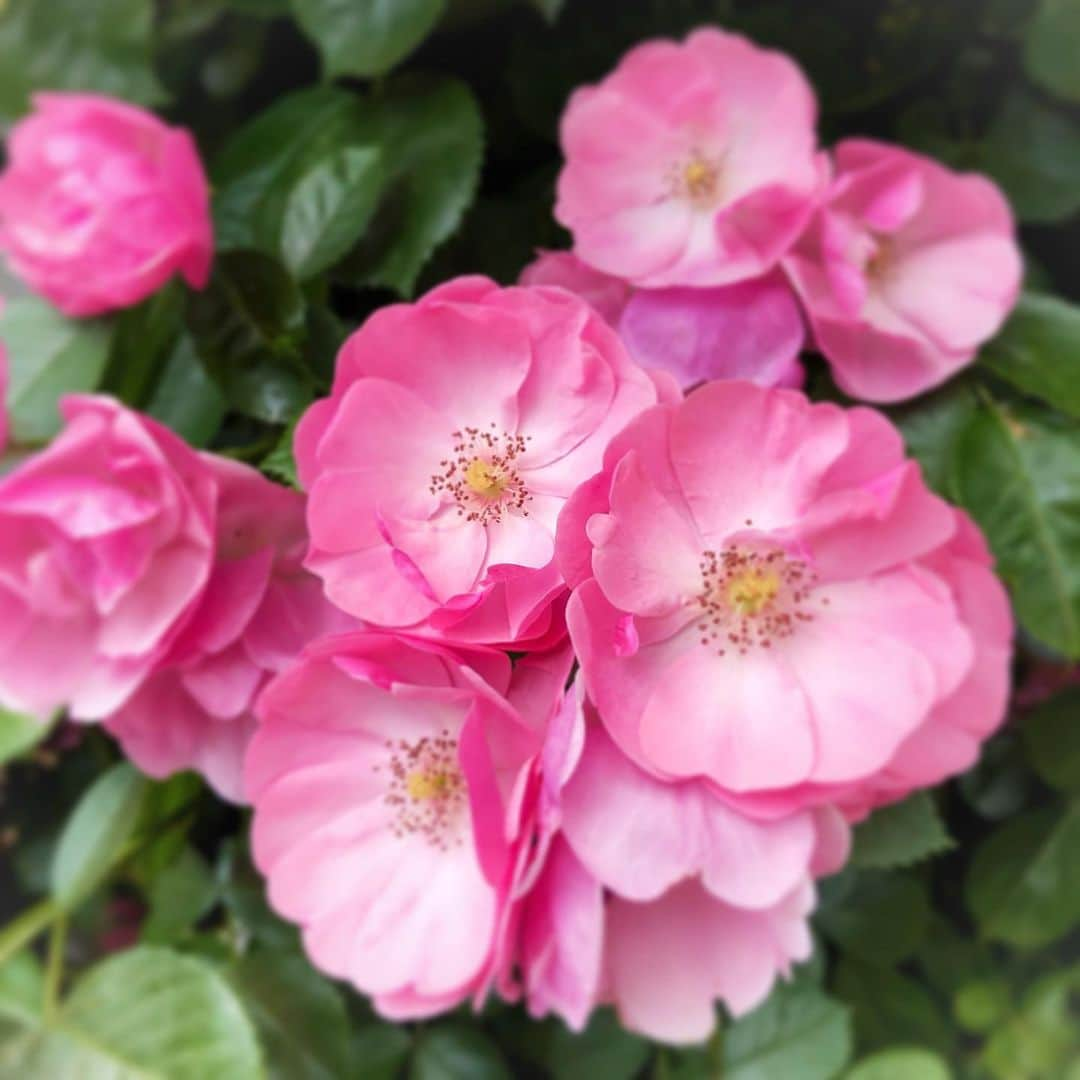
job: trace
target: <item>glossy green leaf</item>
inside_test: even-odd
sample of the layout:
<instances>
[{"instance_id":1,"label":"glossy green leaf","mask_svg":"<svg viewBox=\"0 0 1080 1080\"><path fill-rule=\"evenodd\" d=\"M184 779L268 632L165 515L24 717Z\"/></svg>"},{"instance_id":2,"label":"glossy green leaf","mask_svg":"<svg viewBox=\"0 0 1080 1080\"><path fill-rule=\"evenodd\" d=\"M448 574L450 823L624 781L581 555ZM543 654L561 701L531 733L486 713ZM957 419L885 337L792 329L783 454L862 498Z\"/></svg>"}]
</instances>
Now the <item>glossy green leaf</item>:
<instances>
[{"instance_id":1,"label":"glossy green leaf","mask_svg":"<svg viewBox=\"0 0 1080 1080\"><path fill-rule=\"evenodd\" d=\"M1080 847L1080 802L1060 813L1050 808L1035 809L1004 824L978 847L970 867L965 888L968 905L984 937L1026 948L1042 947L1057 940L1080 923L1080 861L1076 857Z\"/></svg>"},{"instance_id":2,"label":"glossy green leaf","mask_svg":"<svg viewBox=\"0 0 1080 1080\"><path fill-rule=\"evenodd\" d=\"M980 354L980 362L1023 392L1036 396L1060 410L1080 419L1080 307L1054 296L1028 292L1023 295L1002 331Z\"/></svg>"},{"instance_id":3,"label":"glossy green leaf","mask_svg":"<svg viewBox=\"0 0 1080 1080\"><path fill-rule=\"evenodd\" d=\"M407 296L412 293L418 274L434 250L456 230L476 191L483 152L483 128L478 106L466 85L449 79L434 83L406 80L370 101L364 113L362 141L381 148L387 190L355 261L343 276L348 280L389 287Z\"/></svg>"},{"instance_id":4,"label":"glossy green leaf","mask_svg":"<svg viewBox=\"0 0 1080 1080\"><path fill-rule=\"evenodd\" d=\"M970 385L963 381L956 381L943 388L891 413L891 417L901 430L908 453L920 463L927 483L933 490L947 498L951 498L951 482L952 464L957 439L977 408L977 399Z\"/></svg>"},{"instance_id":5,"label":"glossy green leaf","mask_svg":"<svg viewBox=\"0 0 1080 1080\"><path fill-rule=\"evenodd\" d=\"M861 1061L845 1075L845 1080L951 1080L952 1073L946 1061L933 1052L915 1047L902 1047L881 1051Z\"/></svg>"},{"instance_id":6,"label":"glossy green leaf","mask_svg":"<svg viewBox=\"0 0 1080 1080\"><path fill-rule=\"evenodd\" d=\"M319 161L303 175L292 191L285 208L281 231L281 254L286 267L301 281L323 271L347 252L361 236L374 210L382 190L383 177L380 154L377 148L361 146L343 146Z\"/></svg>"},{"instance_id":7,"label":"glossy green leaf","mask_svg":"<svg viewBox=\"0 0 1080 1080\"><path fill-rule=\"evenodd\" d=\"M10 1080L20 1077L90 1080L206 1080L212 1076L237 1080L260 1080L264 1076L253 1026L227 983L207 963L164 949L143 946L109 958L84 974L54 1020L27 1028L23 1034L0 1047L0 1077Z\"/></svg>"},{"instance_id":8,"label":"glossy green leaf","mask_svg":"<svg viewBox=\"0 0 1080 1080\"><path fill-rule=\"evenodd\" d=\"M1080 689L1075 687L1064 691L1018 718L1018 725L1031 763L1041 778L1051 786L1071 792L1080 792Z\"/></svg>"},{"instance_id":9,"label":"glossy green leaf","mask_svg":"<svg viewBox=\"0 0 1080 1080\"><path fill-rule=\"evenodd\" d=\"M576 1034L560 1023L553 1024L544 1049L544 1059L548 1074L555 1080L593 1080L597 1077L603 1077L607 1080L630 1080L637 1075L649 1057L649 1046L645 1040L625 1030L611 1010L605 1009L593 1013L584 1031Z\"/></svg>"},{"instance_id":10,"label":"glossy green leaf","mask_svg":"<svg viewBox=\"0 0 1080 1080\"><path fill-rule=\"evenodd\" d=\"M1017 615L1028 631L1052 648L1068 656L1080 656L1080 465L1075 426L1034 410L1018 408L1006 412L1003 406L987 402L973 415L958 438L952 472L954 494L983 529L997 559L997 570L1009 587Z\"/></svg>"},{"instance_id":11,"label":"glossy green leaf","mask_svg":"<svg viewBox=\"0 0 1080 1080\"><path fill-rule=\"evenodd\" d=\"M260 464L260 469L270 477L290 487L299 488L299 481L293 447L295 432L295 423L291 423L286 429L277 444Z\"/></svg>"},{"instance_id":12,"label":"glossy green leaf","mask_svg":"<svg viewBox=\"0 0 1080 1080\"><path fill-rule=\"evenodd\" d=\"M1080 54L1080 7L1075 0L1041 0L1036 15L1029 25L1025 39L1023 55L1025 70L1033 82L1058 97L1074 103L1080 103L1080 65L1076 62Z\"/></svg>"},{"instance_id":13,"label":"glossy green leaf","mask_svg":"<svg viewBox=\"0 0 1080 1080\"><path fill-rule=\"evenodd\" d=\"M148 786L147 780L127 763L121 763L108 770L87 790L66 823L53 859L51 875L51 892L57 903L71 909L88 895L115 865L134 831Z\"/></svg>"},{"instance_id":14,"label":"glossy green leaf","mask_svg":"<svg viewBox=\"0 0 1080 1080\"><path fill-rule=\"evenodd\" d=\"M142 407L154 385L161 376L163 368L183 329L184 293L179 282L173 281L139 304L120 312L116 317L108 364L102 383L103 391L119 398L134 409Z\"/></svg>"},{"instance_id":15,"label":"glossy green leaf","mask_svg":"<svg viewBox=\"0 0 1080 1080\"><path fill-rule=\"evenodd\" d=\"M217 895L216 883L204 859L190 847L182 850L180 856L155 876L148 894L148 911L141 928L141 940L148 944L171 944L182 939L213 904Z\"/></svg>"},{"instance_id":16,"label":"glossy green leaf","mask_svg":"<svg viewBox=\"0 0 1080 1080\"><path fill-rule=\"evenodd\" d=\"M229 969L228 978L256 1025L270 1066L269 1075L277 1080L339 1080L350 1075L351 1053L348 1022L343 999L338 989L314 970L309 960L300 954L262 950L243 957Z\"/></svg>"},{"instance_id":17,"label":"glossy green leaf","mask_svg":"<svg viewBox=\"0 0 1080 1080\"><path fill-rule=\"evenodd\" d=\"M822 883L822 901L816 923L828 938L846 951L870 962L885 965L896 963L913 953L919 946L928 928L930 912L929 903L924 886L913 876L891 871L864 870L857 872L851 871ZM881 932L882 925L890 927L887 935Z\"/></svg>"},{"instance_id":18,"label":"glossy green leaf","mask_svg":"<svg viewBox=\"0 0 1080 1080\"><path fill-rule=\"evenodd\" d=\"M479 1028L453 1023L441 1023L424 1029L419 1033L409 1072L410 1080L511 1080L512 1073L496 1045Z\"/></svg>"},{"instance_id":19,"label":"glossy green leaf","mask_svg":"<svg viewBox=\"0 0 1080 1080\"><path fill-rule=\"evenodd\" d=\"M220 426L227 410L227 403L221 388L211 379L195 349L191 335L185 334L176 343L166 362L160 379L146 407L148 414L169 427L191 445L202 447L208 446Z\"/></svg>"},{"instance_id":20,"label":"glossy green leaf","mask_svg":"<svg viewBox=\"0 0 1080 1080\"><path fill-rule=\"evenodd\" d=\"M353 1026L351 1033L351 1053L355 1076L364 1080L397 1080L401 1075L402 1067L408 1058L412 1045L412 1039L407 1028L387 1022L372 1022L359 1027Z\"/></svg>"},{"instance_id":21,"label":"glossy green leaf","mask_svg":"<svg viewBox=\"0 0 1080 1080\"><path fill-rule=\"evenodd\" d=\"M859 825L854 832L851 861L853 865L869 868L886 869L905 866L942 853L951 847L952 843L930 795L925 792L917 792L901 802L875 810L868 819Z\"/></svg>"},{"instance_id":22,"label":"glossy green leaf","mask_svg":"<svg viewBox=\"0 0 1080 1080\"><path fill-rule=\"evenodd\" d=\"M43 89L96 91L141 104L155 104L165 97L151 67L152 0L16 0L7 0L0 12L0 120L11 121L27 111L29 94Z\"/></svg>"},{"instance_id":23,"label":"glossy green leaf","mask_svg":"<svg viewBox=\"0 0 1080 1080\"><path fill-rule=\"evenodd\" d=\"M338 75L378 76L386 73L417 47L438 22L445 8L445 0L291 0L293 12L302 27L318 46L323 59L325 75L328 79Z\"/></svg>"},{"instance_id":24,"label":"glossy green leaf","mask_svg":"<svg viewBox=\"0 0 1080 1080\"><path fill-rule=\"evenodd\" d=\"M801 1080L831 1080L849 1061L853 1049L849 1011L815 987L801 982L777 985L766 1001L754 1011L731 1024L723 1038L724 1080L775 1080L797 1077Z\"/></svg>"},{"instance_id":25,"label":"glossy green leaf","mask_svg":"<svg viewBox=\"0 0 1080 1080\"><path fill-rule=\"evenodd\" d=\"M20 714L0 707L0 766L24 754L43 740L51 730L51 723L43 721L36 717Z\"/></svg>"},{"instance_id":26,"label":"glossy green leaf","mask_svg":"<svg viewBox=\"0 0 1080 1080\"><path fill-rule=\"evenodd\" d=\"M97 387L104 371L109 350L110 327L101 320L68 320L44 301L31 295L10 300L0 316L0 335L7 349L10 372L10 383L7 397L12 439L17 443L32 445L47 441L60 430L61 422L57 406L59 398L67 393L91 391Z\"/></svg>"}]
</instances>

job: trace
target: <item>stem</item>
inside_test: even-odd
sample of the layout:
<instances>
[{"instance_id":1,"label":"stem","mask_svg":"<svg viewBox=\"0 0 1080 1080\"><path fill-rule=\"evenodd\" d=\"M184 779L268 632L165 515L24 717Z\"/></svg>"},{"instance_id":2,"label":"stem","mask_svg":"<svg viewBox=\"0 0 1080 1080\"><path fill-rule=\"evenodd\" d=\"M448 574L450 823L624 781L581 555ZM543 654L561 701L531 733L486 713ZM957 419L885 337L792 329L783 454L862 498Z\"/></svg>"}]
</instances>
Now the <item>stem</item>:
<instances>
[{"instance_id":1,"label":"stem","mask_svg":"<svg viewBox=\"0 0 1080 1080\"><path fill-rule=\"evenodd\" d=\"M43 1009L46 1022L51 1021L55 1016L59 1004L60 992L64 974L68 921L66 913L61 912L53 924L50 935L44 986L44 1004Z\"/></svg>"},{"instance_id":2,"label":"stem","mask_svg":"<svg viewBox=\"0 0 1080 1080\"><path fill-rule=\"evenodd\" d=\"M51 924L59 916L59 911L53 900L47 898L22 913L0 931L0 968L4 965L11 957L28 944Z\"/></svg>"}]
</instances>

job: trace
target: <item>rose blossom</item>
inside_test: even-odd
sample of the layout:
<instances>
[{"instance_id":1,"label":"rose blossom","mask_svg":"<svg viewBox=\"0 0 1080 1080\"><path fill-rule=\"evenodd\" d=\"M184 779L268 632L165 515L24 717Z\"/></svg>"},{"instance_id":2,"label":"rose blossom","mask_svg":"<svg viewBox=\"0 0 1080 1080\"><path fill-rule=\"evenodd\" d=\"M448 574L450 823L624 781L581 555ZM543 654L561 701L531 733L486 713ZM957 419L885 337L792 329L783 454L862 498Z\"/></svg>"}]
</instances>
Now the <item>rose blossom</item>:
<instances>
[{"instance_id":1,"label":"rose blossom","mask_svg":"<svg viewBox=\"0 0 1080 1080\"><path fill-rule=\"evenodd\" d=\"M103 397L70 396L60 404L67 426L50 447L0 480L0 702L42 717L66 703L75 719L100 719L120 706L170 646L209 577L213 555L216 483L212 470L193 450L162 426Z\"/></svg>"},{"instance_id":2,"label":"rose blossom","mask_svg":"<svg viewBox=\"0 0 1080 1080\"><path fill-rule=\"evenodd\" d=\"M904 459L901 437L873 410L812 403L796 392L717 382L694 391L683 403L650 408L612 442L602 472L578 491L559 521L559 559L575 588L566 616L587 689L614 740L640 766L664 778L706 777L733 802L774 813L828 799L860 807L968 765L979 741L1003 719L1011 626L1007 606L974 526L925 488L916 463Z\"/></svg>"},{"instance_id":3,"label":"rose blossom","mask_svg":"<svg viewBox=\"0 0 1080 1080\"><path fill-rule=\"evenodd\" d=\"M0 178L0 242L14 271L67 315L85 316L130 306L161 287L178 270L194 289L206 284L213 255L207 181L195 146L187 131L168 127L149 112L104 96L81 93L42 93L34 96L35 112L15 126L8 137L8 166Z\"/></svg>"},{"instance_id":4,"label":"rose blossom","mask_svg":"<svg viewBox=\"0 0 1080 1080\"><path fill-rule=\"evenodd\" d=\"M634 289L622 279L596 271L569 252L544 252L520 274L521 283L557 285L583 298L617 330L631 357L645 368L669 373L684 390L712 378L743 378L763 386L800 386L805 375L798 357L805 338L803 319L791 287L778 271L755 280L713 288Z\"/></svg>"},{"instance_id":5,"label":"rose blossom","mask_svg":"<svg viewBox=\"0 0 1080 1080\"><path fill-rule=\"evenodd\" d=\"M837 383L848 393L874 402L903 400L940 383L971 361L978 346L996 333L1017 298L1022 270L1012 213L1000 190L984 176L954 173L937 162L899 147L863 139L842 141L835 149L835 176L825 202L784 264L806 307L817 344L831 364Z\"/></svg>"},{"instance_id":6,"label":"rose blossom","mask_svg":"<svg viewBox=\"0 0 1080 1080\"><path fill-rule=\"evenodd\" d=\"M306 948L315 966L373 996L378 1011L392 1018L424 1017L486 992L518 853L521 792L544 734L514 706L548 694L549 678L529 686L535 670L524 660L512 683L508 658L492 650L472 649L455 653L438 644L381 633L360 632L323 639L267 688L258 705L260 722L247 757L247 791L254 804L253 848L256 864L268 878L270 903L285 917L301 924Z\"/></svg>"},{"instance_id":7,"label":"rose blossom","mask_svg":"<svg viewBox=\"0 0 1080 1080\"><path fill-rule=\"evenodd\" d=\"M573 235L575 253L592 267L647 287L677 285L716 286L756 277L773 267L807 221L819 183L815 133L816 105L812 89L794 62L780 53L760 49L741 36L705 28L690 35L683 44L659 39L634 47L603 82L575 91L562 119L561 140L566 163L559 178L555 216Z\"/></svg>"},{"instance_id":8,"label":"rose blossom","mask_svg":"<svg viewBox=\"0 0 1080 1080\"><path fill-rule=\"evenodd\" d=\"M441 286L415 304L399 304L377 311L340 351L332 396L310 407L296 431L296 454L302 481L309 492L310 568L322 577L331 601L366 622L460 641L537 644L563 633L558 605L566 590L553 558L556 517L575 486L598 468L606 441L639 411L658 400L653 381L630 360L614 333L587 305L559 289L499 288L485 278L469 277Z\"/></svg>"},{"instance_id":9,"label":"rose blossom","mask_svg":"<svg viewBox=\"0 0 1080 1080\"><path fill-rule=\"evenodd\" d=\"M325 633L349 629L356 624L325 601L319 581L301 568L307 542L303 495L270 482L254 469L215 455L202 456L218 481L218 512L214 567L203 595L183 631L143 685L121 709L107 719L107 727L137 766L157 778L191 767L202 773L222 797L238 802L243 800L242 760L256 723L252 711L256 696L272 675L284 669L308 644Z\"/></svg>"}]
</instances>

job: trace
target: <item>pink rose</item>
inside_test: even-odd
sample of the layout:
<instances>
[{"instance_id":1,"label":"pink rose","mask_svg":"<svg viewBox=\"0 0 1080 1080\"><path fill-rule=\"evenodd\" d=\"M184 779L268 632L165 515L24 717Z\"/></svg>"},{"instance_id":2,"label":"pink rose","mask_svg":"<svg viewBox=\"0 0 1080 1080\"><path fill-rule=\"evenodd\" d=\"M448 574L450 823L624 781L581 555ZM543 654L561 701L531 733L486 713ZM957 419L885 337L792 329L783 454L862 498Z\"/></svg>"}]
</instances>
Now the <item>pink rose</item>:
<instances>
[{"instance_id":1,"label":"pink rose","mask_svg":"<svg viewBox=\"0 0 1080 1080\"><path fill-rule=\"evenodd\" d=\"M559 522L559 560L574 591L566 616L588 692L615 742L640 766L662 778L706 777L733 803L771 814L829 800L859 805L901 795L969 764L976 746L1003 718L1012 620L975 528L924 486L916 463L905 460L900 436L879 413L810 402L797 392L719 381L694 391L682 404L651 408L611 442L602 473L578 490Z\"/></svg>"},{"instance_id":2,"label":"pink rose","mask_svg":"<svg viewBox=\"0 0 1080 1080\"><path fill-rule=\"evenodd\" d=\"M309 491L310 568L322 577L331 601L365 622L465 642L539 645L562 634L560 608L567 591L553 558L556 517L577 485L597 469L609 437L657 398L653 381L632 363L613 331L587 305L559 289L499 288L487 279L470 276L439 287L415 304L401 304L378 310L341 350L331 398L312 405L297 428L296 453L302 481Z\"/></svg>"},{"instance_id":3,"label":"pink rose","mask_svg":"<svg viewBox=\"0 0 1080 1080\"><path fill-rule=\"evenodd\" d=\"M6 346L0 340L0 453L6 448L9 431L9 426L7 406L7 396L9 381L9 370ZM2 304L0 304L0 310L2 310Z\"/></svg>"},{"instance_id":4,"label":"pink rose","mask_svg":"<svg viewBox=\"0 0 1080 1080\"><path fill-rule=\"evenodd\" d=\"M714 288L635 289L622 279L594 270L570 252L544 252L520 274L521 283L561 286L588 302L619 334L633 359L647 369L666 372L685 390L712 378L743 378L763 386L801 386L805 375L798 357L805 338L803 319L791 287L778 270L758 279Z\"/></svg>"},{"instance_id":5,"label":"pink rose","mask_svg":"<svg viewBox=\"0 0 1080 1080\"><path fill-rule=\"evenodd\" d=\"M194 289L206 285L212 257L212 238L206 178L195 146L188 132L169 127L142 109L103 96L74 93L43 93L34 96L35 112L14 127L8 138L8 166L0 177L0 242L14 271L67 315L86 316L129 306L157 290L178 270Z\"/></svg>"},{"instance_id":6,"label":"pink rose","mask_svg":"<svg viewBox=\"0 0 1080 1080\"><path fill-rule=\"evenodd\" d=\"M955 173L935 161L901 148L868 140L854 139L841 142L835 150L835 176L824 204L784 264L805 305L817 344L832 366L837 383L851 395L873 401L890 402L905 399L940 383L972 360L978 346L996 333L1018 297L1022 268L1011 210L998 188L983 176Z\"/></svg>"},{"instance_id":7,"label":"pink rose","mask_svg":"<svg viewBox=\"0 0 1080 1080\"><path fill-rule=\"evenodd\" d=\"M561 140L566 162L559 179L555 216L573 235L575 253L594 268L647 287L676 285L717 286L756 277L772 268L804 226L819 186L815 128L816 105L812 89L796 65L780 53L760 49L744 38L712 28L693 32L682 44L660 39L633 48L603 82L575 91L562 119Z\"/></svg>"},{"instance_id":8,"label":"pink rose","mask_svg":"<svg viewBox=\"0 0 1080 1080\"><path fill-rule=\"evenodd\" d=\"M278 913L302 926L305 947L315 966L371 995L379 1012L391 1018L425 1017L487 992L496 942L504 924L508 882L519 858L520 792L544 735L515 709L509 662L503 653L476 649L454 653L437 644L380 633L359 632L326 639L310 647L300 661L270 684L257 705L261 722L247 755L246 790L254 805L253 848L256 863L268 879L270 900Z\"/></svg>"},{"instance_id":9,"label":"pink rose","mask_svg":"<svg viewBox=\"0 0 1080 1080\"><path fill-rule=\"evenodd\" d=\"M159 778L189 768L201 772L220 795L235 802L243 801L242 758L255 727L253 701L269 679L293 661L307 644L324 634L353 628L356 623L325 601L320 582L301 568L306 548L303 495L271 483L250 467L217 456L203 455L219 486L215 564L203 595L179 637L140 688L105 724L142 771Z\"/></svg>"},{"instance_id":10,"label":"pink rose","mask_svg":"<svg viewBox=\"0 0 1080 1080\"><path fill-rule=\"evenodd\" d=\"M120 707L174 641L209 578L213 557L217 480L205 461L162 426L103 397L67 397L60 406L68 425L51 446L0 480L0 702L42 716L65 704L76 719L100 719Z\"/></svg>"}]
</instances>

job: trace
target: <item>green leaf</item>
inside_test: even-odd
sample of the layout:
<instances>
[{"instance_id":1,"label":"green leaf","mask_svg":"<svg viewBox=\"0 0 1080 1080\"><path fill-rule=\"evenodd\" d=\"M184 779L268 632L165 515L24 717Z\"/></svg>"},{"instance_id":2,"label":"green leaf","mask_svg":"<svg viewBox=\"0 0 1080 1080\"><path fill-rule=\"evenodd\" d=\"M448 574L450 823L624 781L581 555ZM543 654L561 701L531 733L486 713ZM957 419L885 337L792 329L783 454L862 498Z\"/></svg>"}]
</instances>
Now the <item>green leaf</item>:
<instances>
[{"instance_id":1,"label":"green leaf","mask_svg":"<svg viewBox=\"0 0 1080 1080\"><path fill-rule=\"evenodd\" d=\"M285 208L281 231L281 254L286 267L301 281L320 273L348 252L363 233L374 210L382 189L381 153L375 147L343 146L317 163L300 180L292 191Z\"/></svg>"},{"instance_id":2,"label":"green leaf","mask_svg":"<svg viewBox=\"0 0 1080 1080\"><path fill-rule=\"evenodd\" d=\"M548 1074L555 1080L593 1080L599 1076L607 1080L630 1080L638 1074L649 1057L649 1045L645 1040L625 1030L611 1010L603 1009L594 1013L584 1031L575 1034L560 1023L553 1024L544 1055Z\"/></svg>"},{"instance_id":3,"label":"green leaf","mask_svg":"<svg viewBox=\"0 0 1080 1080\"><path fill-rule=\"evenodd\" d=\"M1073 0L1042 0L1035 17L1029 25L1024 45L1023 57L1025 70L1033 82L1060 98L1075 103L1080 103L1080 66L1076 63L1080 52L1080 6Z\"/></svg>"},{"instance_id":4,"label":"green leaf","mask_svg":"<svg viewBox=\"0 0 1080 1080\"><path fill-rule=\"evenodd\" d=\"M965 886L967 903L984 937L1025 948L1035 948L1053 943L1080 923L1080 862L1075 855L1080 849L1080 802L1060 813L1050 808L1035 809L1003 825L980 845L971 864Z\"/></svg>"},{"instance_id":5,"label":"green leaf","mask_svg":"<svg viewBox=\"0 0 1080 1080\"><path fill-rule=\"evenodd\" d=\"M36 717L20 714L0 707L0 766L24 754L43 740L51 732L52 724Z\"/></svg>"},{"instance_id":6,"label":"green leaf","mask_svg":"<svg viewBox=\"0 0 1080 1080\"><path fill-rule=\"evenodd\" d=\"M724 1080L775 1080L797 1077L801 1080L830 1080L848 1063L852 1050L851 1024L848 1010L811 985L796 982L778 986L764 1003L753 1012L733 1023L726 1031L723 1047Z\"/></svg>"},{"instance_id":7,"label":"green leaf","mask_svg":"<svg viewBox=\"0 0 1080 1080\"><path fill-rule=\"evenodd\" d=\"M483 153L483 127L479 109L467 86L451 79L433 83L407 80L370 101L364 113L363 141L380 147L386 178L386 194L354 261L350 259L345 278L368 284L389 287L404 295L411 295L419 272L434 250L456 230L476 191Z\"/></svg>"},{"instance_id":8,"label":"green leaf","mask_svg":"<svg viewBox=\"0 0 1080 1080\"><path fill-rule=\"evenodd\" d=\"M95 320L68 320L44 301L30 295L10 300L0 317L0 336L7 347L10 377L7 399L13 442L30 445L46 442L60 430L61 422L57 406L59 398L66 393L91 391L97 387L104 370L109 349L110 329L106 323Z\"/></svg>"},{"instance_id":9,"label":"green leaf","mask_svg":"<svg viewBox=\"0 0 1080 1080\"><path fill-rule=\"evenodd\" d=\"M989 401L972 416L958 438L953 461L953 489L959 502L970 511L985 533L997 560L997 570L1011 590L1014 608L1027 631L1065 656L1080 657L1080 465L1075 428L1041 412L1019 408L1007 412L1000 406Z\"/></svg>"},{"instance_id":10,"label":"green leaf","mask_svg":"<svg viewBox=\"0 0 1080 1080\"><path fill-rule=\"evenodd\" d=\"M1012 993L1008 981L1001 977L971 980L960 987L953 996L953 1014L958 1024L966 1031L981 1034L988 1032L997 1027L1012 1008Z\"/></svg>"},{"instance_id":11,"label":"green leaf","mask_svg":"<svg viewBox=\"0 0 1080 1080\"><path fill-rule=\"evenodd\" d=\"M1080 688L1073 687L1058 694L1022 717L1019 726L1031 764L1042 779L1053 787L1072 792L1080 791Z\"/></svg>"},{"instance_id":12,"label":"green leaf","mask_svg":"<svg viewBox=\"0 0 1080 1080\"><path fill-rule=\"evenodd\" d=\"M822 883L822 901L816 923L828 938L851 954L876 964L888 965L901 961L918 948L929 926L930 908L925 888L915 877L897 872L866 870L857 872L850 870ZM882 933L882 926L889 926L888 934Z\"/></svg>"},{"instance_id":13,"label":"green leaf","mask_svg":"<svg viewBox=\"0 0 1080 1080\"><path fill-rule=\"evenodd\" d=\"M1080 307L1054 296L1029 292L1024 294L1002 331L980 352L980 361L996 374L1024 392L1040 398L1054 407L1075 417L1080 417Z\"/></svg>"},{"instance_id":14,"label":"green leaf","mask_svg":"<svg viewBox=\"0 0 1080 1080\"><path fill-rule=\"evenodd\" d=\"M59 905L71 909L85 898L112 869L134 831L148 786L147 780L126 763L121 763L108 770L86 791L69 818L61 835L53 860L51 874L51 893Z\"/></svg>"},{"instance_id":15,"label":"green leaf","mask_svg":"<svg viewBox=\"0 0 1080 1080\"><path fill-rule=\"evenodd\" d=\"M0 120L11 121L27 111L29 94L43 89L96 91L144 105L159 103L165 95L151 68L152 0L9 0L0 11Z\"/></svg>"},{"instance_id":16,"label":"green leaf","mask_svg":"<svg viewBox=\"0 0 1080 1080\"><path fill-rule=\"evenodd\" d=\"M206 1080L212 1076L235 1080L259 1080L263 1075L255 1033L243 1009L225 981L207 963L164 949L143 946L109 958L84 975L53 1021L29 1029L20 1037L0 1046L0 1077L76 1078L83 1080Z\"/></svg>"},{"instance_id":17,"label":"green leaf","mask_svg":"<svg viewBox=\"0 0 1080 1080\"><path fill-rule=\"evenodd\" d=\"M912 1047L883 1050L861 1061L846 1074L845 1080L951 1080L952 1074L947 1063L938 1055L925 1049Z\"/></svg>"},{"instance_id":18,"label":"green leaf","mask_svg":"<svg viewBox=\"0 0 1080 1080\"><path fill-rule=\"evenodd\" d=\"M308 960L299 954L262 951L242 957L229 971L228 977L256 1024L270 1065L270 1075L281 1080L338 1080L349 1075L350 1051L348 1022L342 995L331 983L315 972Z\"/></svg>"},{"instance_id":19,"label":"green leaf","mask_svg":"<svg viewBox=\"0 0 1080 1080\"><path fill-rule=\"evenodd\" d=\"M209 376L197 353L191 336L185 333L176 344L166 363L160 379L146 408L148 414L165 424L190 444L199 447L207 447L219 429L227 411L227 404L222 390Z\"/></svg>"},{"instance_id":20,"label":"green leaf","mask_svg":"<svg viewBox=\"0 0 1080 1080\"><path fill-rule=\"evenodd\" d=\"M893 412L891 416L903 434L908 453L920 463L927 483L936 492L946 497L952 497L950 492L952 462L958 437L976 410L977 399L969 384L959 379L939 390Z\"/></svg>"},{"instance_id":21,"label":"green leaf","mask_svg":"<svg viewBox=\"0 0 1080 1080\"><path fill-rule=\"evenodd\" d=\"M296 423L295 421L288 426L275 447L260 463L260 469L274 479L291 487L298 488L300 487L293 447Z\"/></svg>"},{"instance_id":22,"label":"green leaf","mask_svg":"<svg viewBox=\"0 0 1080 1080\"><path fill-rule=\"evenodd\" d=\"M529 0L533 7L550 23L555 23L564 8L566 0Z\"/></svg>"},{"instance_id":23,"label":"green leaf","mask_svg":"<svg viewBox=\"0 0 1080 1080\"><path fill-rule=\"evenodd\" d=\"M183 938L214 903L217 895L216 883L204 859L191 848L184 848L179 857L157 874L151 885L148 896L149 911L141 929L141 940L148 944L171 944Z\"/></svg>"},{"instance_id":24,"label":"green leaf","mask_svg":"<svg viewBox=\"0 0 1080 1080\"><path fill-rule=\"evenodd\" d=\"M102 385L102 390L119 398L133 408L140 408L160 375L164 364L183 329L184 293L178 282L173 281L143 302L120 313L116 318L108 365Z\"/></svg>"},{"instance_id":25,"label":"green leaf","mask_svg":"<svg viewBox=\"0 0 1080 1080\"><path fill-rule=\"evenodd\" d=\"M0 1045L15 1027L35 1022L39 1016L44 995L44 981L41 966L32 952L28 950L17 953L0 967Z\"/></svg>"},{"instance_id":26,"label":"green leaf","mask_svg":"<svg viewBox=\"0 0 1080 1080\"><path fill-rule=\"evenodd\" d=\"M293 11L302 28L317 44L323 59L325 76L350 75L366 77L383 75L416 48L434 27L442 15L446 0L292 0Z\"/></svg>"},{"instance_id":27,"label":"green leaf","mask_svg":"<svg viewBox=\"0 0 1080 1080\"><path fill-rule=\"evenodd\" d=\"M313 379L302 362L301 348L305 332L304 304L299 289L279 263L264 254L253 252L226 252L218 257L208 288L189 297L188 322L198 353L233 409L269 423L284 423L296 416L312 398Z\"/></svg>"},{"instance_id":28,"label":"green leaf","mask_svg":"<svg viewBox=\"0 0 1080 1080\"><path fill-rule=\"evenodd\" d=\"M932 798L926 791L916 793L903 801L874 811L871 816L857 827L854 833L851 861L853 865L868 868L888 869L905 866L941 853L952 847L952 842L938 813Z\"/></svg>"},{"instance_id":29,"label":"green leaf","mask_svg":"<svg viewBox=\"0 0 1080 1080\"><path fill-rule=\"evenodd\" d=\"M402 1026L384 1022L375 1022L353 1029L351 1037L352 1058L356 1080L397 1080L411 1049L412 1041L407 1030Z\"/></svg>"},{"instance_id":30,"label":"green leaf","mask_svg":"<svg viewBox=\"0 0 1080 1080\"><path fill-rule=\"evenodd\" d=\"M409 1072L410 1080L510 1080L512 1075L497 1046L479 1029L455 1023L443 1023L422 1030L418 1037Z\"/></svg>"},{"instance_id":31,"label":"green leaf","mask_svg":"<svg viewBox=\"0 0 1080 1080\"><path fill-rule=\"evenodd\" d=\"M1009 92L999 113L983 141L975 149L975 157L968 165L986 172L1002 186L1021 221L1032 223L1056 223L1072 216L1080 207L1080 124L1067 113L1052 107L1021 88Z\"/></svg>"}]
</instances>

